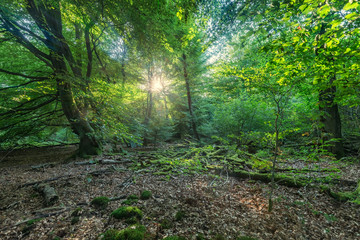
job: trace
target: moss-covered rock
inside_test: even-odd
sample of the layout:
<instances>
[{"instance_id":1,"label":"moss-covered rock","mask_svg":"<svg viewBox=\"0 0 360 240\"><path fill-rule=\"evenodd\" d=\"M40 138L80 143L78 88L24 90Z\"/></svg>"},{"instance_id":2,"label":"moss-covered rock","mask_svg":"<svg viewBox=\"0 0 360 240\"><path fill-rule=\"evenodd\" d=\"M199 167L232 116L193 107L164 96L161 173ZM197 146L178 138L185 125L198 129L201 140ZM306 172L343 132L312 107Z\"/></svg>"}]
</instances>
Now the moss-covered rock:
<instances>
[{"instance_id":1,"label":"moss-covered rock","mask_svg":"<svg viewBox=\"0 0 360 240\"><path fill-rule=\"evenodd\" d=\"M111 213L111 216L117 219L129 219L133 217L137 218L139 221L142 217L142 212L139 208L132 206L126 206L122 207L121 207L115 210Z\"/></svg>"},{"instance_id":2,"label":"moss-covered rock","mask_svg":"<svg viewBox=\"0 0 360 240\"><path fill-rule=\"evenodd\" d=\"M109 198L104 196L100 196L95 198L91 201L91 205L95 207L96 208L100 209L104 209L109 205L107 204L111 201L110 200Z\"/></svg>"},{"instance_id":3,"label":"moss-covered rock","mask_svg":"<svg viewBox=\"0 0 360 240\"><path fill-rule=\"evenodd\" d=\"M145 200L149 199L153 196L152 195L151 191L146 190L142 192L140 196L140 199Z\"/></svg>"}]
</instances>

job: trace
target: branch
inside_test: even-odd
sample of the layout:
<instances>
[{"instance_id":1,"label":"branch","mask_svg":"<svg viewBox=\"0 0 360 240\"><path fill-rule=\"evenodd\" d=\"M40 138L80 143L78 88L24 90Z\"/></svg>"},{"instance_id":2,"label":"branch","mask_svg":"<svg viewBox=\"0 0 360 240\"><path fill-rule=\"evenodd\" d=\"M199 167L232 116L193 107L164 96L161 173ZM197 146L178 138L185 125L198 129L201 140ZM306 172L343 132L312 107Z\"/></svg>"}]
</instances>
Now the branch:
<instances>
[{"instance_id":1,"label":"branch","mask_svg":"<svg viewBox=\"0 0 360 240\"><path fill-rule=\"evenodd\" d=\"M6 73L12 75L20 76L22 77L31 79L44 80L48 79L48 77L44 77L30 76L23 74L9 71L2 69L0 69L0 72Z\"/></svg>"},{"instance_id":2,"label":"branch","mask_svg":"<svg viewBox=\"0 0 360 240\"><path fill-rule=\"evenodd\" d=\"M43 80L34 80L27 82L19 85L6 87L2 88L0 88L0 91L9 89L14 88L22 87L23 86L36 82L45 81Z\"/></svg>"},{"instance_id":3,"label":"branch","mask_svg":"<svg viewBox=\"0 0 360 240\"><path fill-rule=\"evenodd\" d=\"M21 123L27 122L30 121L38 121L42 119L50 116L54 116L54 111L50 111L35 117L35 118L31 116L30 118L24 119L9 125L1 127L0 130L5 130L13 127ZM54 117L60 117L64 115L65 114L61 114L57 116ZM62 112L62 109L58 110L55 112ZM26 135L26 134L27 133L23 134ZM46 125L45 127L47 127Z\"/></svg>"},{"instance_id":4,"label":"branch","mask_svg":"<svg viewBox=\"0 0 360 240\"><path fill-rule=\"evenodd\" d=\"M24 105L35 101L44 97L48 96L50 95L44 95L46 96L41 96L37 98L31 100L21 104L13 109L10 110L4 113L1 113L0 116L4 116L9 114L18 113L16 112L32 111L44 106L56 100L57 98L57 96L54 97L42 103L32 107L26 108L24 108L20 109L20 107L24 106Z\"/></svg>"},{"instance_id":5,"label":"branch","mask_svg":"<svg viewBox=\"0 0 360 240\"><path fill-rule=\"evenodd\" d=\"M32 44L20 31L9 18L7 18L4 12L0 8L0 21L4 24L3 26L7 32L8 32L13 36L16 38L17 42L18 42L32 53L39 59L42 61L47 65L51 67L50 60L50 56L41 51Z\"/></svg>"}]
</instances>

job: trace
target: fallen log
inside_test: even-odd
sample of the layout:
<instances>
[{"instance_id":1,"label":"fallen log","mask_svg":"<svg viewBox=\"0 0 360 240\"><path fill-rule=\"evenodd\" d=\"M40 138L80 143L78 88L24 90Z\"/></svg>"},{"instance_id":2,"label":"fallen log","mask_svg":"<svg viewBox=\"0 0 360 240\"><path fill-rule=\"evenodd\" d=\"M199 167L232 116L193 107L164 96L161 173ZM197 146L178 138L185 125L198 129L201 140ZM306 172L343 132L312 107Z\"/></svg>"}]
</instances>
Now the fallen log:
<instances>
[{"instance_id":1,"label":"fallen log","mask_svg":"<svg viewBox=\"0 0 360 240\"><path fill-rule=\"evenodd\" d=\"M258 180L267 183L271 182L271 174L269 173L263 173L251 172L243 170L235 170L235 171L229 174L229 176L245 179L249 178L254 180ZM291 187L296 187L298 188L303 187L309 185L309 181L306 181L306 179L290 177L290 176L283 175L279 175L277 174L274 179L277 184L286 186Z\"/></svg>"},{"instance_id":2,"label":"fallen log","mask_svg":"<svg viewBox=\"0 0 360 240\"><path fill-rule=\"evenodd\" d=\"M94 160L86 161L76 162L73 164L78 165L84 165L101 164L122 164L125 162L116 160L108 159L101 159L99 160Z\"/></svg>"},{"instance_id":3,"label":"fallen log","mask_svg":"<svg viewBox=\"0 0 360 240\"><path fill-rule=\"evenodd\" d=\"M55 163L47 163L43 164L31 166L31 169L34 170L43 169L48 167L51 168L55 166Z\"/></svg>"},{"instance_id":4,"label":"fallen log","mask_svg":"<svg viewBox=\"0 0 360 240\"><path fill-rule=\"evenodd\" d=\"M45 204L46 206L50 206L57 202L59 198L59 197L56 192L54 188L49 186L50 185L44 184L39 184L34 186L34 189L42 194L44 198Z\"/></svg>"}]
</instances>

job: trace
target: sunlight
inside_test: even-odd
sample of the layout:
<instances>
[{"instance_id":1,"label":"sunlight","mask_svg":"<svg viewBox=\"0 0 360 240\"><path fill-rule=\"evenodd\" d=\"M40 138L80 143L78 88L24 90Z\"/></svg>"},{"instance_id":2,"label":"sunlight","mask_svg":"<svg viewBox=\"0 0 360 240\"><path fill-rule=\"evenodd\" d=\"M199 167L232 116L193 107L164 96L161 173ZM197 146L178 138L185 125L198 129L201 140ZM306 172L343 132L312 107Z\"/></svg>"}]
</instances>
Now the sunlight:
<instances>
[{"instance_id":1,"label":"sunlight","mask_svg":"<svg viewBox=\"0 0 360 240\"><path fill-rule=\"evenodd\" d=\"M162 81L161 82L159 78L155 78L153 84L152 89L151 87L151 92L156 92L156 93L160 92L164 89L165 85L164 87L165 84Z\"/></svg>"}]
</instances>

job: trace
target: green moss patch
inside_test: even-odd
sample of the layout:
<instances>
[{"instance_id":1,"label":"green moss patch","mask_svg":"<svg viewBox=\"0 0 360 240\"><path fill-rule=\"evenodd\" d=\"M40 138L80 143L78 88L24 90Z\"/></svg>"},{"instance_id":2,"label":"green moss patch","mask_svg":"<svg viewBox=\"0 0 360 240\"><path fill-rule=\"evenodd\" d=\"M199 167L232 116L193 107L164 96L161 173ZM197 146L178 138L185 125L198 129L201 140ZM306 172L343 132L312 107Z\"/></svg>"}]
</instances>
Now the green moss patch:
<instances>
[{"instance_id":1,"label":"green moss patch","mask_svg":"<svg viewBox=\"0 0 360 240\"><path fill-rule=\"evenodd\" d=\"M137 195L129 195L127 198L127 200L123 201L122 204L129 205L131 205L138 202L139 198Z\"/></svg>"},{"instance_id":2,"label":"green moss patch","mask_svg":"<svg viewBox=\"0 0 360 240\"><path fill-rule=\"evenodd\" d=\"M127 206L125 207L121 207L115 210L111 213L111 217L112 216L117 219L129 219L133 217L137 218L139 221L142 217L142 212L139 208L132 206Z\"/></svg>"},{"instance_id":3,"label":"green moss patch","mask_svg":"<svg viewBox=\"0 0 360 240\"><path fill-rule=\"evenodd\" d=\"M119 232L121 232L115 229L110 229L108 230L104 233L100 235L98 239L107 240L118 240L119 238Z\"/></svg>"},{"instance_id":4,"label":"green moss patch","mask_svg":"<svg viewBox=\"0 0 360 240\"><path fill-rule=\"evenodd\" d=\"M109 198L104 196L100 196L95 198L91 201L91 205L92 205L96 208L100 209L104 209L109 205L107 204L111 201L110 200Z\"/></svg>"},{"instance_id":5,"label":"green moss patch","mask_svg":"<svg viewBox=\"0 0 360 240\"><path fill-rule=\"evenodd\" d=\"M135 225L130 227L129 227L120 231L119 234L119 240L143 240L145 237L146 228L142 225Z\"/></svg>"},{"instance_id":6,"label":"green moss patch","mask_svg":"<svg viewBox=\"0 0 360 240\"><path fill-rule=\"evenodd\" d=\"M140 199L145 200L149 199L153 196L152 195L151 191L146 190L142 192L140 196Z\"/></svg>"},{"instance_id":7,"label":"green moss patch","mask_svg":"<svg viewBox=\"0 0 360 240\"><path fill-rule=\"evenodd\" d=\"M132 226L124 229L120 231L115 229L110 229L108 230L104 233L100 235L98 239L105 240L141 240L145 239L146 228L142 225L134 225Z\"/></svg>"},{"instance_id":8,"label":"green moss patch","mask_svg":"<svg viewBox=\"0 0 360 240\"><path fill-rule=\"evenodd\" d=\"M175 215L175 220L177 221L181 221L185 216L185 212L180 210L181 211L178 211Z\"/></svg>"}]
</instances>

